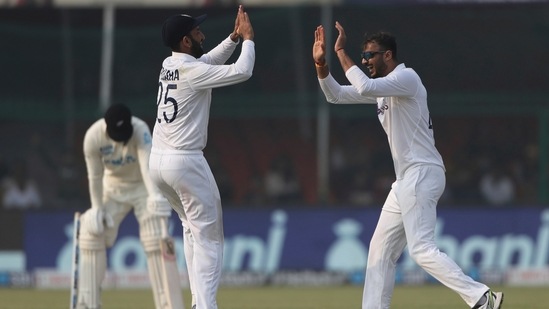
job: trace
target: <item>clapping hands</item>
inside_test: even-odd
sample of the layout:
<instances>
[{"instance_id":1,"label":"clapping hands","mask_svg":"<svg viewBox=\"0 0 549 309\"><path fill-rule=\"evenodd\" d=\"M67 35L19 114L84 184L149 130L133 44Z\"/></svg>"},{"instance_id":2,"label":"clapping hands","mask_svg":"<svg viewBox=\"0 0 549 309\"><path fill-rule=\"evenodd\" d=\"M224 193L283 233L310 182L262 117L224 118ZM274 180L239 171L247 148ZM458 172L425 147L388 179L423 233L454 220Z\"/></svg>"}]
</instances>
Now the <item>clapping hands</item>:
<instances>
[{"instance_id":1,"label":"clapping hands","mask_svg":"<svg viewBox=\"0 0 549 309\"><path fill-rule=\"evenodd\" d=\"M244 10L243 5L239 5L238 11L233 32L231 35L231 39L235 42L238 38L242 38L244 40L253 40L254 36L254 31L249 18L248 14Z\"/></svg>"}]
</instances>

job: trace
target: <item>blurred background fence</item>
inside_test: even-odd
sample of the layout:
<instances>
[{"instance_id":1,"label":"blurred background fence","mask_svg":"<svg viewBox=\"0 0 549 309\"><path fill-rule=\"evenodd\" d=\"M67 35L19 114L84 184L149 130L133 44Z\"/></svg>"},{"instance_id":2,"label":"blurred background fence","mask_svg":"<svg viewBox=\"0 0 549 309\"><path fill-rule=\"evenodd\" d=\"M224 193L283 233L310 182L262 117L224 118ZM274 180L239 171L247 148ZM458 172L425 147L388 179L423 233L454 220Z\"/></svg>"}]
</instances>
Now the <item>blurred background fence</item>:
<instances>
[{"instance_id":1,"label":"blurred background fence","mask_svg":"<svg viewBox=\"0 0 549 309\"><path fill-rule=\"evenodd\" d=\"M254 26L257 57L253 77L246 83L214 90L209 131L209 142L205 152L218 182L225 209L275 209L289 205L311 209L380 208L395 176L385 134L378 122L374 106L329 106L320 92L311 55L314 30L321 22L327 28L330 48L337 34L333 26L336 20L342 23L348 34L347 49L358 64L364 32L388 30L397 36L400 60L417 71L428 91L437 147L444 158L447 170L447 186L440 203L440 208L546 208L549 202L549 73L546 60L549 48L549 4L544 1L491 3L419 1L326 1L275 2L244 1ZM164 18L176 13L208 14L208 19L201 27L206 36L205 49L210 50L233 30L237 4L232 1L99 1L4 1L0 14L0 88L0 174L4 184L14 179L34 182L37 188L36 209L70 211L89 207L86 172L82 151L83 134L110 103L125 103L152 127L155 117L158 76L162 60L171 53L161 43L160 28ZM11 230L21 217L9 210L0 215ZM330 57L331 72L342 84L347 82L336 60ZM4 237L0 249L17 247L22 239ZM239 47L229 62L235 61L239 53ZM17 208L4 203L4 208Z\"/></svg>"}]
</instances>

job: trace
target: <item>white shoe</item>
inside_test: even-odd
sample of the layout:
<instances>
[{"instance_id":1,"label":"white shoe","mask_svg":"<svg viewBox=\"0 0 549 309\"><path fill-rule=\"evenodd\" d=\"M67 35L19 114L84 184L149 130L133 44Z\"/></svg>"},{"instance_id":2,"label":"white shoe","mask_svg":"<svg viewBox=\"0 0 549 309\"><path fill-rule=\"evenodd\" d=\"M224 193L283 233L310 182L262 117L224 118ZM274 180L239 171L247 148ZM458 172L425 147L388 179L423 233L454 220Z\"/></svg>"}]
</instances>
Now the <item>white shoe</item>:
<instances>
[{"instance_id":1,"label":"white shoe","mask_svg":"<svg viewBox=\"0 0 549 309\"><path fill-rule=\"evenodd\" d=\"M488 291L486 294L487 300L484 304L480 306L474 308L483 309L501 309L504 297L504 296L502 292L496 292Z\"/></svg>"}]
</instances>

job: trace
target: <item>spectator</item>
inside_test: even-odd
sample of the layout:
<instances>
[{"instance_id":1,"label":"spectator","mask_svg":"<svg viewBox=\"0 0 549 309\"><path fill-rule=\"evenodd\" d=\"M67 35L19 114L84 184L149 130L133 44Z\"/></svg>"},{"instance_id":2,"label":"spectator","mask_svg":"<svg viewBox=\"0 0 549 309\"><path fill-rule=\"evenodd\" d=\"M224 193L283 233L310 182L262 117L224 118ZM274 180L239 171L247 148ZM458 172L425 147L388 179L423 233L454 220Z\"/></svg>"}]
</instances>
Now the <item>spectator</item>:
<instances>
[{"instance_id":1,"label":"spectator","mask_svg":"<svg viewBox=\"0 0 549 309\"><path fill-rule=\"evenodd\" d=\"M493 166L487 173L482 176L479 186L481 195L486 202L494 206L502 206L507 205L513 202L515 197L515 185L512 178L509 175L505 174L501 167L497 166Z\"/></svg>"},{"instance_id":2,"label":"spectator","mask_svg":"<svg viewBox=\"0 0 549 309\"><path fill-rule=\"evenodd\" d=\"M19 209L23 210L33 208L40 208L42 205L42 201L40 193L35 182L28 176L27 167L24 161L15 163L11 176L6 177L2 182L2 204L4 209Z\"/></svg>"},{"instance_id":3,"label":"spectator","mask_svg":"<svg viewBox=\"0 0 549 309\"><path fill-rule=\"evenodd\" d=\"M296 176L294 167L290 158L285 155L280 155L274 159L269 170L267 172L265 176L265 188L268 202L273 203L293 203L302 201L301 197L301 188L298 180Z\"/></svg>"}]
</instances>

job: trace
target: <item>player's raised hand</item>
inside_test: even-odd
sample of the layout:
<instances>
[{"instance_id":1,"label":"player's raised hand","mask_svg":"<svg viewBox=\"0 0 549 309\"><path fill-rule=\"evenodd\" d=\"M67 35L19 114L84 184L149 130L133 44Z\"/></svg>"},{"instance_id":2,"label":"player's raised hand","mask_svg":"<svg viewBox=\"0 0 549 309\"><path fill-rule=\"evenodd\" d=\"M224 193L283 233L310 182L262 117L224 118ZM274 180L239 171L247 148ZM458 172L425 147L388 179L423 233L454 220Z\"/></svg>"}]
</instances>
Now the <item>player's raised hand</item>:
<instances>
[{"instance_id":1,"label":"player's raised hand","mask_svg":"<svg viewBox=\"0 0 549 309\"><path fill-rule=\"evenodd\" d=\"M347 39L345 31L342 25L337 21L336 22L335 26L339 33L334 46L334 51L337 53L340 49L344 49L346 42Z\"/></svg>"},{"instance_id":2,"label":"player's raised hand","mask_svg":"<svg viewBox=\"0 0 549 309\"><path fill-rule=\"evenodd\" d=\"M254 31L248 15L244 10L243 6L241 4L239 7L239 11L237 16L238 22L237 20L238 27L237 31L238 35L244 39L245 40L253 40L254 36Z\"/></svg>"},{"instance_id":3,"label":"player's raised hand","mask_svg":"<svg viewBox=\"0 0 549 309\"><path fill-rule=\"evenodd\" d=\"M316 28L315 33L315 39L312 50L312 55L315 62L316 63L325 63L326 51L325 38L325 34L324 29L322 25L320 25Z\"/></svg>"},{"instance_id":4,"label":"player's raised hand","mask_svg":"<svg viewBox=\"0 0 549 309\"><path fill-rule=\"evenodd\" d=\"M237 42L240 37L239 33L238 35L239 22L240 20L241 6L239 6L239 7L235 21L234 29L230 36L231 40L235 42Z\"/></svg>"}]
</instances>

